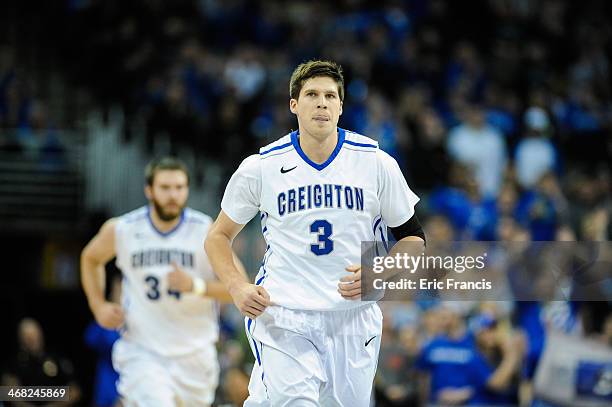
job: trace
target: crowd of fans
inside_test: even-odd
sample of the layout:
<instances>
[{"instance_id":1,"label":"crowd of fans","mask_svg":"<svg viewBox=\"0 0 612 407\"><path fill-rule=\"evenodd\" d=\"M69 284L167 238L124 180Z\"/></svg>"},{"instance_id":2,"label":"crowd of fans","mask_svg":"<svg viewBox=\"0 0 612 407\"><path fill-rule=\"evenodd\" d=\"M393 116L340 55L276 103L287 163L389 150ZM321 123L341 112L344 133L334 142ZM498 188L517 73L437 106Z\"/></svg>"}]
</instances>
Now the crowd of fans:
<instances>
[{"instance_id":1,"label":"crowd of fans","mask_svg":"<svg viewBox=\"0 0 612 407\"><path fill-rule=\"evenodd\" d=\"M72 86L88 89L99 108L120 104L127 114L126 139L130 139L132 124L143 119L150 142L161 134L171 135L173 143L189 145L205 158L225 163L228 175L245 156L296 127L288 108L288 80L294 65L314 57L338 61L345 69L347 95L339 125L373 138L399 162L412 188L423 198L418 208L424 219L428 240L553 241L608 241L612 238L611 173L612 154L611 7L606 1L572 2L559 0L521 1L501 0L458 2L440 0L338 1L273 1L221 0L167 2L156 0L131 3L92 0L65 2L63 34L68 39L60 49L66 78ZM424 388L431 403L485 403L509 406L530 395L522 384L532 381L548 334L556 331L594 339L612 347L612 319L608 303L549 302L488 302L452 304L432 302L402 304L384 303L385 327L375 390L380 406L416 405ZM20 76L9 46L0 50L0 128L17 130L13 139L0 139L0 147L22 150L34 145L57 149L51 129L60 125L47 116L45 102L29 91L27 77ZM250 360L247 345L241 343L242 321L231 307L224 307L221 361L224 374L220 394L229 402L243 398Z\"/></svg>"},{"instance_id":2,"label":"crowd of fans","mask_svg":"<svg viewBox=\"0 0 612 407\"><path fill-rule=\"evenodd\" d=\"M32 83L24 72L20 72L14 57L14 48L0 45L0 151L18 154L23 157L40 163L44 169L52 170L65 164L63 155L66 148L58 135L57 128L62 124L54 121L49 111L47 101L37 96L32 87Z\"/></svg>"}]
</instances>

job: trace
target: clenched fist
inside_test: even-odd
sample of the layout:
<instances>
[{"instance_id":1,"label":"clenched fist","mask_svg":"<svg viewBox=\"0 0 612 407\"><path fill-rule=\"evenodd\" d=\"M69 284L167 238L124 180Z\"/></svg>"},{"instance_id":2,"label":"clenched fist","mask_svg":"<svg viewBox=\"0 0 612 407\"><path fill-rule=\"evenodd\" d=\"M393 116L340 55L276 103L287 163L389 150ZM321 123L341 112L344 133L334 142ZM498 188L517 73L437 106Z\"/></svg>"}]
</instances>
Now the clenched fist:
<instances>
[{"instance_id":1,"label":"clenched fist","mask_svg":"<svg viewBox=\"0 0 612 407\"><path fill-rule=\"evenodd\" d=\"M176 263L172 263L173 270L167 275L169 289L173 291L184 292L191 292L193 288L193 281L191 275L190 275L179 267Z\"/></svg>"},{"instance_id":2,"label":"clenched fist","mask_svg":"<svg viewBox=\"0 0 612 407\"><path fill-rule=\"evenodd\" d=\"M117 329L124 324L124 314L123 310L120 305L112 302L105 301L92 308L95 318L99 325L107 329Z\"/></svg>"},{"instance_id":3,"label":"clenched fist","mask_svg":"<svg viewBox=\"0 0 612 407\"><path fill-rule=\"evenodd\" d=\"M235 305L244 316L254 319L263 313L268 306L272 305L270 299L269 295L263 287L245 282L239 282L232 286L229 290Z\"/></svg>"},{"instance_id":4,"label":"clenched fist","mask_svg":"<svg viewBox=\"0 0 612 407\"><path fill-rule=\"evenodd\" d=\"M345 268L346 272L353 273L341 278L338 284L338 291L342 297L348 300L359 300L361 297L361 265L351 265Z\"/></svg>"}]
</instances>

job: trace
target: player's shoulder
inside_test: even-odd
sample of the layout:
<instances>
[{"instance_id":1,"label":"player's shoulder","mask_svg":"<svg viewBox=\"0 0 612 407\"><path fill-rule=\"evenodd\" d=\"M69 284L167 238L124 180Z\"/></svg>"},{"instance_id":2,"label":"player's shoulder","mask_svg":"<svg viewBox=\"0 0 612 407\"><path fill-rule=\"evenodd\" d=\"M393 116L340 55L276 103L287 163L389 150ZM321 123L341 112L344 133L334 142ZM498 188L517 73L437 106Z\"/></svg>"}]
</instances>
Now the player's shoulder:
<instances>
[{"instance_id":1,"label":"player's shoulder","mask_svg":"<svg viewBox=\"0 0 612 407\"><path fill-rule=\"evenodd\" d=\"M213 220L210 216L202 212L192 208L186 207L184 213L184 221L188 223L202 224L203 226L207 226L211 224Z\"/></svg>"},{"instance_id":2,"label":"player's shoulder","mask_svg":"<svg viewBox=\"0 0 612 407\"><path fill-rule=\"evenodd\" d=\"M260 148L259 153L259 158L262 160L281 154L283 154L294 149L294 146L292 142L292 134L294 133L289 133L273 142L266 145Z\"/></svg>"},{"instance_id":3,"label":"player's shoulder","mask_svg":"<svg viewBox=\"0 0 612 407\"><path fill-rule=\"evenodd\" d=\"M116 233L122 234L125 233L130 233L126 231L140 228L144 223L148 222L149 210L148 206L145 205L117 217L113 218L108 221L113 223L112 227Z\"/></svg>"},{"instance_id":4,"label":"player's shoulder","mask_svg":"<svg viewBox=\"0 0 612 407\"><path fill-rule=\"evenodd\" d=\"M346 148L353 151L368 152L372 153L379 150L378 142L371 138L355 132L353 131L340 129L344 132L344 143Z\"/></svg>"},{"instance_id":5,"label":"player's shoulder","mask_svg":"<svg viewBox=\"0 0 612 407\"><path fill-rule=\"evenodd\" d=\"M148 214L148 206L145 205L112 219L114 220L117 225L127 225L136 223L140 221L146 221Z\"/></svg>"},{"instance_id":6,"label":"player's shoulder","mask_svg":"<svg viewBox=\"0 0 612 407\"><path fill-rule=\"evenodd\" d=\"M344 139L345 149L352 151L371 153L374 153L378 163L383 166L394 165L395 159L381 148L376 140L361 134L347 130L342 130L345 132Z\"/></svg>"}]
</instances>

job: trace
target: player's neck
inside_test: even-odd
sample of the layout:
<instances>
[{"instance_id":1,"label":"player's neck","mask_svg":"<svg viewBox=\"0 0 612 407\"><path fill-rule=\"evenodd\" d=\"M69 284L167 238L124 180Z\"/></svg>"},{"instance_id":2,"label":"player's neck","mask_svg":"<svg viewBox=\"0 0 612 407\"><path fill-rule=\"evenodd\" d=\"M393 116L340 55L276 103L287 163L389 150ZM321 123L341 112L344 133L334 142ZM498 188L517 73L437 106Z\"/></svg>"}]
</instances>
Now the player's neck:
<instances>
[{"instance_id":1,"label":"player's neck","mask_svg":"<svg viewBox=\"0 0 612 407\"><path fill-rule=\"evenodd\" d=\"M156 210L152 207L150 210L150 217L152 222L156 229L162 232L167 232L171 230L177 226L181 220L181 215L178 216L174 219L170 221L165 221L160 218Z\"/></svg>"},{"instance_id":2,"label":"player's neck","mask_svg":"<svg viewBox=\"0 0 612 407\"><path fill-rule=\"evenodd\" d=\"M302 150L310 160L318 164L322 164L329 158L336 147L338 140L338 132L336 131L323 139L318 139L306 132L300 131L299 140L300 147Z\"/></svg>"}]
</instances>

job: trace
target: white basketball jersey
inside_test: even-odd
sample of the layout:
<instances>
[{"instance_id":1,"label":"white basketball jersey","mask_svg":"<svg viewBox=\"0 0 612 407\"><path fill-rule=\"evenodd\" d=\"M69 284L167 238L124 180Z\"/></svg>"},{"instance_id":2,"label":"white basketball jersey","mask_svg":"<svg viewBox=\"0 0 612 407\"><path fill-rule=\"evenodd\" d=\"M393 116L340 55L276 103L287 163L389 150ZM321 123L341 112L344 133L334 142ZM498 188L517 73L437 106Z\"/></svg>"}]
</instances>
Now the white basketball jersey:
<instances>
[{"instance_id":1,"label":"white basketball jersey","mask_svg":"<svg viewBox=\"0 0 612 407\"><path fill-rule=\"evenodd\" d=\"M218 323L217 306L214 300L190 293L169 292L167 274L171 271L173 262L189 274L205 279L215 279L203 246L208 229L212 222L210 217L200 212L187 208L183 211L179 224L172 230L164 233L157 230L151 220L148 205L119 217L116 226L116 262L123 275L122 292L122 302L126 316L126 321L122 334L123 338L165 356L175 356L184 355L207 346L211 346L218 340Z\"/></svg>"},{"instance_id":2,"label":"white basketball jersey","mask_svg":"<svg viewBox=\"0 0 612 407\"><path fill-rule=\"evenodd\" d=\"M363 302L346 300L337 292L339 279L350 274L344 268L361 262L361 242L386 237L386 225L397 227L409 220L414 214L414 205L420 200L409 188L396 161L378 147L372 139L338 128L338 144L328 160L320 165L311 161L300 148L298 131L294 132L261 149L259 154L246 158L229 181L221 205L224 212L236 223L245 224L260 211L262 232L267 243L267 250L255 282L267 290L273 303L289 308L311 310L343 309L363 305Z\"/></svg>"}]
</instances>

